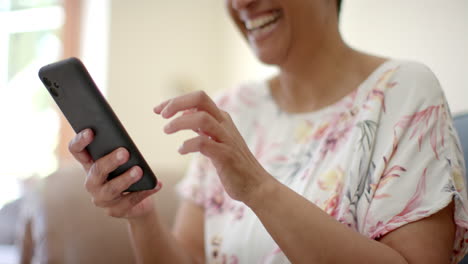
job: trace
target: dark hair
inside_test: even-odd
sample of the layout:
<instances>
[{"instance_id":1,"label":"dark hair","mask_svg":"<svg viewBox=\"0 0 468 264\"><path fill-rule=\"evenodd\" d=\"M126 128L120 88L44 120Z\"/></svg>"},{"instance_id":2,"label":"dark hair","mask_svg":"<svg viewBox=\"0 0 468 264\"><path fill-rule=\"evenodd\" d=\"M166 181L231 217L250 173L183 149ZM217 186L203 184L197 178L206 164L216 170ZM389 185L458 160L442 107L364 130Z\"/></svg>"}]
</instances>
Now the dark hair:
<instances>
[{"instance_id":1,"label":"dark hair","mask_svg":"<svg viewBox=\"0 0 468 264\"><path fill-rule=\"evenodd\" d=\"M342 0L337 0L337 5L338 17L340 14L342 2Z\"/></svg>"}]
</instances>

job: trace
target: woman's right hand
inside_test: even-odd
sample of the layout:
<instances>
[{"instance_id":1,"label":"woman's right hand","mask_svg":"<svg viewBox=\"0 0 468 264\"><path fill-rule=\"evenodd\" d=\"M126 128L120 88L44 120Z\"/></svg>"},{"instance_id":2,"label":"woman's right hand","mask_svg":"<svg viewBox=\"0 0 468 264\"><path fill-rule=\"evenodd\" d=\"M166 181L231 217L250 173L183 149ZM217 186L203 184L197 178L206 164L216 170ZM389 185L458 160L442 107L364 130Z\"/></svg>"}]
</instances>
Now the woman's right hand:
<instances>
[{"instance_id":1,"label":"woman's right hand","mask_svg":"<svg viewBox=\"0 0 468 264\"><path fill-rule=\"evenodd\" d=\"M87 174L85 185L86 190L91 194L93 203L97 206L106 209L107 214L114 217L123 218L136 218L144 216L150 213L155 208L152 200L149 196L159 191L162 186L160 181L154 189L150 190L123 194L126 189L141 178L143 173L141 168L136 165L121 175L107 182L108 174L129 160L129 152L124 148L119 148L94 162L86 148L95 138L91 129L85 129L79 133L69 142L69 150L77 161L83 166Z\"/></svg>"}]
</instances>

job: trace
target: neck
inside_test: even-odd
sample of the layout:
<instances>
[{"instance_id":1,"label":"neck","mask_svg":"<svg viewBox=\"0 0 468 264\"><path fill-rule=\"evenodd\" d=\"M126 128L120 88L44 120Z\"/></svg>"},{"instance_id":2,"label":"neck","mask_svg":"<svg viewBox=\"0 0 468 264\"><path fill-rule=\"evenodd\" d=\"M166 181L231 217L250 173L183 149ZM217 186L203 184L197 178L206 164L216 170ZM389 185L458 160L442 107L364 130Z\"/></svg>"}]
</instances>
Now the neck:
<instances>
[{"instance_id":1,"label":"neck","mask_svg":"<svg viewBox=\"0 0 468 264\"><path fill-rule=\"evenodd\" d=\"M363 59L364 55L352 49L345 44L338 33L336 33L334 39L325 39L316 47L305 47L294 54L291 54L285 63L280 66L280 72L279 76L271 81L272 94L278 104L284 111L291 112L308 112L315 111L328 105L332 104L353 91L360 83L367 76L363 66Z\"/></svg>"}]
</instances>

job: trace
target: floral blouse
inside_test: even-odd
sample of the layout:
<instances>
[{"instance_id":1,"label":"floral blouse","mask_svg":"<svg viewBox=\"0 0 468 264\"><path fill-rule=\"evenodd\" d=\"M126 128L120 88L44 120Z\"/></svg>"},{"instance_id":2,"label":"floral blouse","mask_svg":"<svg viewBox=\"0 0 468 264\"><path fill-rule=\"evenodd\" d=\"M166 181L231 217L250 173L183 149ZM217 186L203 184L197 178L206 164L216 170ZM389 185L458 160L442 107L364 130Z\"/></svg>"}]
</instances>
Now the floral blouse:
<instances>
[{"instance_id":1,"label":"floral blouse","mask_svg":"<svg viewBox=\"0 0 468 264\"><path fill-rule=\"evenodd\" d=\"M314 112L297 114L286 113L279 108L271 95L267 82L251 83L225 93L217 99L218 106L229 112L252 152L267 171L282 183L309 200L341 223L371 239L377 239L406 224L426 218L444 208L453 200L455 205L454 219L457 226L456 239L453 248L452 264L462 258L467 249L468 212L467 193L465 186L465 168L463 156L447 103L437 78L426 66L413 62L390 60L380 66L353 92L332 105ZM244 263L290 263L254 213L244 204L230 198L224 190L213 166L207 158L200 155L194 159L185 178L178 186L179 194L204 208L205 219L204 230L206 262L231 264Z\"/></svg>"}]
</instances>

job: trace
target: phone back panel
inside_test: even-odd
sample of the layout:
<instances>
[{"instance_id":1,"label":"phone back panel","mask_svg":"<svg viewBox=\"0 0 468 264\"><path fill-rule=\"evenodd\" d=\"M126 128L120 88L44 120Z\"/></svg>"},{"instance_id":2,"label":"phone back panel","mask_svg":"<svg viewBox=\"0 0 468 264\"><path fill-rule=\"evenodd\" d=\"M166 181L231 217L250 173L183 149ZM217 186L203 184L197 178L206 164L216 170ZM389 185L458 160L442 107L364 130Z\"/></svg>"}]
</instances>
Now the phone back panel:
<instances>
[{"instance_id":1,"label":"phone back panel","mask_svg":"<svg viewBox=\"0 0 468 264\"><path fill-rule=\"evenodd\" d=\"M130 152L130 160L108 175L108 181L123 173L135 165L139 165L143 170L143 177L137 182L129 187L127 191L138 191L152 189L156 186L157 180L153 172L126 131L110 106L100 92L83 64L77 58L70 58L42 67L39 72L39 77L76 133L88 128L92 129L95 135L93 142L87 148L87 149L94 161L108 154L119 147L124 147Z\"/></svg>"}]
</instances>

